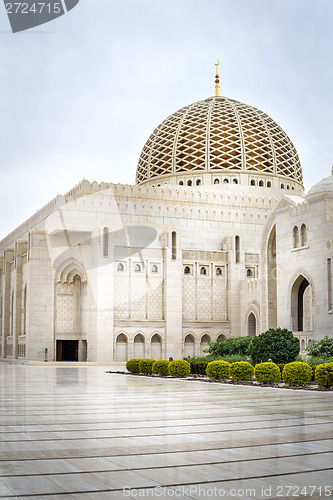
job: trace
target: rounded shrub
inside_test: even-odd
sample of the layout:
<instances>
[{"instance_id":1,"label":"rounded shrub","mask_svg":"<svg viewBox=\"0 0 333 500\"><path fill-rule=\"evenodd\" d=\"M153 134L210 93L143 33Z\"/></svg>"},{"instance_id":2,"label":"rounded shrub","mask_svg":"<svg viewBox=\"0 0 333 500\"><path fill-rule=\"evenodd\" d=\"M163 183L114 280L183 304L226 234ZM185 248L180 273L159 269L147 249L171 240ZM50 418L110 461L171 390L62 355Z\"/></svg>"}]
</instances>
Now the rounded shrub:
<instances>
[{"instance_id":1,"label":"rounded shrub","mask_svg":"<svg viewBox=\"0 0 333 500\"><path fill-rule=\"evenodd\" d=\"M293 386L301 386L309 383L312 377L313 372L311 367L307 363L303 362L293 362L286 364L283 370L282 374L283 382L288 385Z\"/></svg>"},{"instance_id":2,"label":"rounded shrub","mask_svg":"<svg viewBox=\"0 0 333 500\"><path fill-rule=\"evenodd\" d=\"M188 361L184 360L175 360L171 362L170 363L168 368L169 370L169 374L173 377L184 377L190 375L190 364Z\"/></svg>"},{"instance_id":3,"label":"rounded shrub","mask_svg":"<svg viewBox=\"0 0 333 500\"><path fill-rule=\"evenodd\" d=\"M270 357L273 361L273 362L278 364L283 363L287 363L295 361L300 351L300 346L299 339L293 336L292 332L286 329L276 328L278 329L270 329L256 337L253 338L249 350L249 354L252 360L255 364L263 362L267 362Z\"/></svg>"},{"instance_id":4,"label":"rounded shrub","mask_svg":"<svg viewBox=\"0 0 333 500\"><path fill-rule=\"evenodd\" d=\"M139 372L145 374L151 374L152 372L152 367L156 360L154 359L141 359L139 363Z\"/></svg>"},{"instance_id":5,"label":"rounded shrub","mask_svg":"<svg viewBox=\"0 0 333 500\"><path fill-rule=\"evenodd\" d=\"M210 362L207 366L206 371L207 376L211 379L225 379L229 378L229 371L230 365L231 364L226 361L220 360Z\"/></svg>"},{"instance_id":6,"label":"rounded shrub","mask_svg":"<svg viewBox=\"0 0 333 500\"><path fill-rule=\"evenodd\" d=\"M126 364L126 368L129 372L134 373L139 373L139 364L141 360L139 359L130 359Z\"/></svg>"},{"instance_id":7,"label":"rounded shrub","mask_svg":"<svg viewBox=\"0 0 333 500\"><path fill-rule=\"evenodd\" d=\"M315 370L315 380L318 386L322 387L329 388L333 385L333 362L329 362L331 363L324 363L317 366Z\"/></svg>"},{"instance_id":8,"label":"rounded shrub","mask_svg":"<svg viewBox=\"0 0 333 500\"><path fill-rule=\"evenodd\" d=\"M232 363L229 369L230 377L234 380L252 380L254 373L254 368L250 363L243 361L238 362Z\"/></svg>"},{"instance_id":9,"label":"rounded shrub","mask_svg":"<svg viewBox=\"0 0 333 500\"><path fill-rule=\"evenodd\" d=\"M169 374L168 368L169 364L169 361L167 360L158 360L157 362L156 360L152 367L152 373L158 375L164 376L168 376Z\"/></svg>"},{"instance_id":10,"label":"rounded shrub","mask_svg":"<svg viewBox=\"0 0 333 500\"><path fill-rule=\"evenodd\" d=\"M273 383L273 382L277 383L281 381L281 372L279 366L272 362L264 362L256 365L254 372L255 378L258 382L263 383Z\"/></svg>"}]
</instances>

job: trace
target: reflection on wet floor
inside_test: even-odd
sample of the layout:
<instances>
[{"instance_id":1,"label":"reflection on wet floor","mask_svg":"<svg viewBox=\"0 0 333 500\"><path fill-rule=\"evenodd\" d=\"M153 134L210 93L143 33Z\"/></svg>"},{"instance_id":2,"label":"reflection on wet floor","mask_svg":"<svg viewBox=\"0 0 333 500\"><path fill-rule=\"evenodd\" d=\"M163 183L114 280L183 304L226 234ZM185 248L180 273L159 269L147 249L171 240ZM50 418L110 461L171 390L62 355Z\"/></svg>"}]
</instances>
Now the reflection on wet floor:
<instances>
[{"instance_id":1,"label":"reflection on wet floor","mask_svg":"<svg viewBox=\"0 0 333 500\"><path fill-rule=\"evenodd\" d=\"M128 376L106 373L111 368L102 366L30 365L1 363L0 414L0 498L96 499L143 498L220 498L227 495L240 498L287 498L298 489L312 498L330 498L333 456L332 441L333 420L332 413L333 400L332 392L299 391L174 380Z\"/></svg>"}]
</instances>

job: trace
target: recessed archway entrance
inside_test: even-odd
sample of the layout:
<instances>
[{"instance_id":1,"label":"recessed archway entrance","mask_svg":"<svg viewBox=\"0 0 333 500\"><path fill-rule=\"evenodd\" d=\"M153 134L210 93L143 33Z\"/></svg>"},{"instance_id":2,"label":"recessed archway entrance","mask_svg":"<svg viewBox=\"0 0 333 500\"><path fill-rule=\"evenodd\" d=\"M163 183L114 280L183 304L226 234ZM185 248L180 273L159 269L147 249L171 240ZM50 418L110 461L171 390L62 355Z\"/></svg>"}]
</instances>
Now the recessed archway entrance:
<instances>
[{"instance_id":1,"label":"recessed archway entrance","mask_svg":"<svg viewBox=\"0 0 333 500\"><path fill-rule=\"evenodd\" d=\"M77 340L57 340L57 361L78 361L78 347L79 341Z\"/></svg>"},{"instance_id":2,"label":"recessed archway entrance","mask_svg":"<svg viewBox=\"0 0 333 500\"><path fill-rule=\"evenodd\" d=\"M256 335L256 319L255 315L251 312L248 317L248 335L252 337L255 337Z\"/></svg>"},{"instance_id":3,"label":"recessed archway entrance","mask_svg":"<svg viewBox=\"0 0 333 500\"><path fill-rule=\"evenodd\" d=\"M300 275L295 281L292 287L291 292L291 308L292 330L301 332L302 331L312 331L312 299L311 286L307 278L302 275Z\"/></svg>"}]
</instances>

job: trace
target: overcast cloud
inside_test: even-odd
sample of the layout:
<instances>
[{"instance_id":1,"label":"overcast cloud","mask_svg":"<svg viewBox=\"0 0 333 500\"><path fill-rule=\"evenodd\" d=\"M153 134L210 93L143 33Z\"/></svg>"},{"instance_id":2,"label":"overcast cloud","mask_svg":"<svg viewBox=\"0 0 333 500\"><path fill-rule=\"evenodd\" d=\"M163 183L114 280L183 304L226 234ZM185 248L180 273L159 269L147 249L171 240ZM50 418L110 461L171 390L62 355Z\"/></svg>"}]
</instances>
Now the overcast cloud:
<instances>
[{"instance_id":1,"label":"overcast cloud","mask_svg":"<svg viewBox=\"0 0 333 500\"><path fill-rule=\"evenodd\" d=\"M330 174L333 161L332 121L333 37L332 22L333 0L160 0L82 0L72 11L50 23L22 33L12 34L4 7L0 3L0 128L1 210L0 239L58 194L66 192L81 180L129 183L134 183L136 166L141 149L152 130L166 117L181 107L214 94L214 62L220 58L221 94L254 106L269 114L287 133L293 141L301 159L306 189Z\"/></svg>"}]
</instances>

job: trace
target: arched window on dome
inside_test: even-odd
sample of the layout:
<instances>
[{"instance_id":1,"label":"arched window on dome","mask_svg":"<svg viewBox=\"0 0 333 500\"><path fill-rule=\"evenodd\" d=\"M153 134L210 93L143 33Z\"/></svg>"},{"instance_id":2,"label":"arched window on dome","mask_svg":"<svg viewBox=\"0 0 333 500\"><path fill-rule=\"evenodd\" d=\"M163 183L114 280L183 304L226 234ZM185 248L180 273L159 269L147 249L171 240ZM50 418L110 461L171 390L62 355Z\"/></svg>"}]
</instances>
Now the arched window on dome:
<instances>
[{"instance_id":1,"label":"arched window on dome","mask_svg":"<svg viewBox=\"0 0 333 500\"><path fill-rule=\"evenodd\" d=\"M120 262L117 266L117 271L121 272L124 271L124 265L121 263Z\"/></svg>"},{"instance_id":2,"label":"arched window on dome","mask_svg":"<svg viewBox=\"0 0 333 500\"><path fill-rule=\"evenodd\" d=\"M229 181L226 177L223 181L224 184L229 183Z\"/></svg>"},{"instance_id":3,"label":"arched window on dome","mask_svg":"<svg viewBox=\"0 0 333 500\"><path fill-rule=\"evenodd\" d=\"M191 274L191 270L189 266L185 266L184 269L184 274Z\"/></svg>"},{"instance_id":4,"label":"arched window on dome","mask_svg":"<svg viewBox=\"0 0 333 500\"><path fill-rule=\"evenodd\" d=\"M233 179L233 184L238 184L238 180L237 179Z\"/></svg>"},{"instance_id":5,"label":"arched window on dome","mask_svg":"<svg viewBox=\"0 0 333 500\"><path fill-rule=\"evenodd\" d=\"M137 272L141 272L141 266L138 264L137 263L134 267L134 271Z\"/></svg>"},{"instance_id":6,"label":"arched window on dome","mask_svg":"<svg viewBox=\"0 0 333 500\"><path fill-rule=\"evenodd\" d=\"M158 271L158 267L156 265L152 265L152 273L157 273Z\"/></svg>"},{"instance_id":7,"label":"arched window on dome","mask_svg":"<svg viewBox=\"0 0 333 500\"><path fill-rule=\"evenodd\" d=\"M201 185L201 180L199 179L196 180L196 185L199 186Z\"/></svg>"},{"instance_id":8,"label":"arched window on dome","mask_svg":"<svg viewBox=\"0 0 333 500\"><path fill-rule=\"evenodd\" d=\"M252 277L252 270L251 269L247 269L247 277Z\"/></svg>"},{"instance_id":9,"label":"arched window on dome","mask_svg":"<svg viewBox=\"0 0 333 500\"><path fill-rule=\"evenodd\" d=\"M264 183L261 179L259 182L259 186L262 187L264 186Z\"/></svg>"},{"instance_id":10,"label":"arched window on dome","mask_svg":"<svg viewBox=\"0 0 333 500\"><path fill-rule=\"evenodd\" d=\"M297 248L299 245L299 231L297 226L294 226L293 231L293 248Z\"/></svg>"},{"instance_id":11,"label":"arched window on dome","mask_svg":"<svg viewBox=\"0 0 333 500\"><path fill-rule=\"evenodd\" d=\"M252 185L250 186L255 186L255 180L252 179L250 184Z\"/></svg>"},{"instance_id":12,"label":"arched window on dome","mask_svg":"<svg viewBox=\"0 0 333 500\"><path fill-rule=\"evenodd\" d=\"M200 274L202 275L206 275L207 273L207 271L205 267L201 267L200 270Z\"/></svg>"},{"instance_id":13,"label":"arched window on dome","mask_svg":"<svg viewBox=\"0 0 333 500\"><path fill-rule=\"evenodd\" d=\"M235 262L238 263L240 262L240 237L237 235L235 238Z\"/></svg>"},{"instance_id":14,"label":"arched window on dome","mask_svg":"<svg viewBox=\"0 0 333 500\"><path fill-rule=\"evenodd\" d=\"M271 186L271 181L268 181L267 183L267 187L270 188Z\"/></svg>"},{"instance_id":15,"label":"arched window on dome","mask_svg":"<svg viewBox=\"0 0 333 500\"><path fill-rule=\"evenodd\" d=\"M281 185L281 189L285 189L283 188L285 187L283 183Z\"/></svg>"},{"instance_id":16,"label":"arched window on dome","mask_svg":"<svg viewBox=\"0 0 333 500\"><path fill-rule=\"evenodd\" d=\"M190 180L188 180L187 183L188 186L192 186L192 181Z\"/></svg>"},{"instance_id":17,"label":"arched window on dome","mask_svg":"<svg viewBox=\"0 0 333 500\"><path fill-rule=\"evenodd\" d=\"M221 276L222 275L222 271L221 268L217 267L219 268L216 268L216 274L217 276Z\"/></svg>"},{"instance_id":18,"label":"arched window on dome","mask_svg":"<svg viewBox=\"0 0 333 500\"><path fill-rule=\"evenodd\" d=\"M289 184L288 186L287 184L287 190L291 189L290 188Z\"/></svg>"},{"instance_id":19,"label":"arched window on dome","mask_svg":"<svg viewBox=\"0 0 333 500\"><path fill-rule=\"evenodd\" d=\"M183 185L184 184L182 180L180 182L179 180L179 185Z\"/></svg>"},{"instance_id":20,"label":"arched window on dome","mask_svg":"<svg viewBox=\"0 0 333 500\"><path fill-rule=\"evenodd\" d=\"M219 184L220 183L219 179L215 179L214 182L214 184Z\"/></svg>"},{"instance_id":21,"label":"arched window on dome","mask_svg":"<svg viewBox=\"0 0 333 500\"><path fill-rule=\"evenodd\" d=\"M294 190L294 186L292 186L291 189Z\"/></svg>"},{"instance_id":22,"label":"arched window on dome","mask_svg":"<svg viewBox=\"0 0 333 500\"><path fill-rule=\"evenodd\" d=\"M307 244L307 229L305 224L303 223L301 226L301 231L300 229L301 237L301 246L306 246Z\"/></svg>"}]
</instances>

